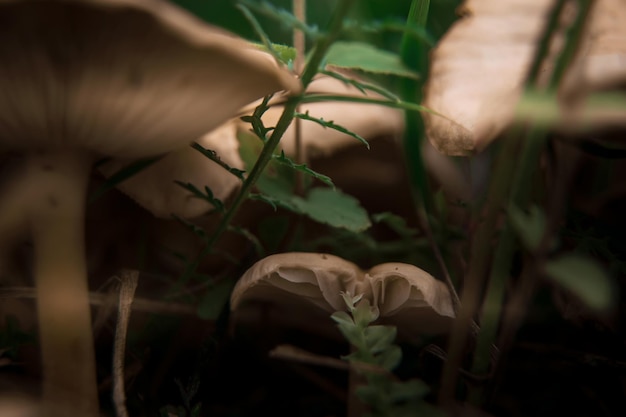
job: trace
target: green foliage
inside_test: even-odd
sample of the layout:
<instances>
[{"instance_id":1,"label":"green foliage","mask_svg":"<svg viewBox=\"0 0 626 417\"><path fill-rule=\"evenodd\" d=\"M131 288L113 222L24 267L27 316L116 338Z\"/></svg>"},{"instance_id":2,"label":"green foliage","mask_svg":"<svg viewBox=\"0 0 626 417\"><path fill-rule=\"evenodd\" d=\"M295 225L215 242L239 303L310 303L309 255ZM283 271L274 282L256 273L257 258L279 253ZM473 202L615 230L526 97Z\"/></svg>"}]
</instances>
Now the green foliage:
<instances>
[{"instance_id":1,"label":"green foliage","mask_svg":"<svg viewBox=\"0 0 626 417\"><path fill-rule=\"evenodd\" d=\"M391 52L379 49L369 44L360 42L338 41L331 46L326 57L326 64L341 68L356 70L377 74L393 75L418 79L420 75L402 63L400 56Z\"/></svg>"},{"instance_id":2,"label":"green foliage","mask_svg":"<svg viewBox=\"0 0 626 417\"><path fill-rule=\"evenodd\" d=\"M282 150L280 155L273 155L274 160L280 164L288 167L294 170L310 176L332 187L334 187L331 179L327 176L319 173L309 168L308 168L306 164L298 164L286 156Z\"/></svg>"},{"instance_id":3,"label":"green foliage","mask_svg":"<svg viewBox=\"0 0 626 417\"><path fill-rule=\"evenodd\" d=\"M578 254L564 254L549 260L546 264L544 268L546 275L555 282L570 291L593 309L601 311L613 307L617 299L614 286L611 279L600 265L592 259Z\"/></svg>"},{"instance_id":4,"label":"green foliage","mask_svg":"<svg viewBox=\"0 0 626 417\"><path fill-rule=\"evenodd\" d=\"M294 117L314 122L326 128L332 129L338 131L354 138L358 140L362 143L369 149L370 147L368 142L364 138L357 134L341 126L336 124L332 121L326 121L322 118L317 118L309 115L308 111L305 113L295 113ZM329 178L327 184L332 185Z\"/></svg>"},{"instance_id":5,"label":"green foliage","mask_svg":"<svg viewBox=\"0 0 626 417\"><path fill-rule=\"evenodd\" d=\"M356 371L365 376L367 384L356 387L356 393L360 400L369 407L366 417L387 417L420 415L425 412L430 416L439 416L444 414L423 400L430 390L426 383L417 379L401 381L396 378L392 372L400 363L402 359L402 352L399 346L395 345L396 331L395 326L378 325L372 324L379 318L379 311L360 295L353 296L348 293L342 293L348 311L337 311L330 316L336 323L340 331L353 348L353 352L343 358L355 366Z\"/></svg>"},{"instance_id":6,"label":"green foliage","mask_svg":"<svg viewBox=\"0 0 626 417\"><path fill-rule=\"evenodd\" d=\"M186 183L176 180L175 179L175 183L181 187L189 191L195 197L206 201L214 207L217 212L223 212L225 211L223 202L215 197L214 197L213 193L209 187L207 186L204 187L204 193L200 190L194 185L190 183Z\"/></svg>"},{"instance_id":7,"label":"green foliage","mask_svg":"<svg viewBox=\"0 0 626 417\"><path fill-rule=\"evenodd\" d=\"M219 157L215 151L207 149L203 147L197 143L192 143L192 148L196 150L206 157L210 160L216 163L239 179L243 181L244 177L245 171L235 168L231 167L223 161Z\"/></svg>"},{"instance_id":8,"label":"green foliage","mask_svg":"<svg viewBox=\"0 0 626 417\"><path fill-rule=\"evenodd\" d=\"M528 250L533 251L538 249L545 232L546 226L546 220L545 215L541 209L536 206L532 206L527 214L516 206L511 206L509 209L510 222L524 245Z\"/></svg>"}]
</instances>

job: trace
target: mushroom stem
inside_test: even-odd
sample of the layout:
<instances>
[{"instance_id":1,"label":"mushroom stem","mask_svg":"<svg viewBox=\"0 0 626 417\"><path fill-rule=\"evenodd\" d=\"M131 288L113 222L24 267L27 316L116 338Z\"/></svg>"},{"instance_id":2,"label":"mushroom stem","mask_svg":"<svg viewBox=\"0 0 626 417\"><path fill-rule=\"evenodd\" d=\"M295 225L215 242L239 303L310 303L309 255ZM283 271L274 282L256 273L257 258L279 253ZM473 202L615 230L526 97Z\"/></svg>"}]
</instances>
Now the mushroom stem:
<instances>
[{"instance_id":1,"label":"mushroom stem","mask_svg":"<svg viewBox=\"0 0 626 417\"><path fill-rule=\"evenodd\" d=\"M64 150L33 154L28 157L26 174L33 190L29 216L35 255L34 275L37 291L39 332L43 371L43 402L46 416L97 416L99 412L94 353L84 242L84 219L86 191L92 160L88 153Z\"/></svg>"}]
</instances>

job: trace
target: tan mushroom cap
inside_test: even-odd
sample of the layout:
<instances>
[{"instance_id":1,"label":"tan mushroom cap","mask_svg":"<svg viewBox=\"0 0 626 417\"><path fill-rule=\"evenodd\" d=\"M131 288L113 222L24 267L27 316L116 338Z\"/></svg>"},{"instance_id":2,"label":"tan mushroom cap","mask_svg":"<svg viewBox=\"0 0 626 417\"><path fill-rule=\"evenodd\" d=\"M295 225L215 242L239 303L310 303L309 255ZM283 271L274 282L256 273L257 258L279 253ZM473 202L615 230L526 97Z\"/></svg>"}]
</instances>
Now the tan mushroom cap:
<instances>
[{"instance_id":1,"label":"tan mushroom cap","mask_svg":"<svg viewBox=\"0 0 626 417\"><path fill-rule=\"evenodd\" d=\"M222 30L210 26L170 3L159 0L1 0L0 5L0 79L5 84L0 91L0 149L65 148L78 146L105 155L129 158L157 155L192 142L236 114L242 106L269 93L281 90L299 91L300 83L288 71L261 57L244 41Z\"/></svg>"},{"instance_id":2,"label":"tan mushroom cap","mask_svg":"<svg viewBox=\"0 0 626 417\"><path fill-rule=\"evenodd\" d=\"M513 122L515 117L531 117L546 118L540 111L531 111L525 103L520 110L517 106L526 76L553 2L546 0L466 0L462 8L466 15L450 29L433 52L430 77L425 89L424 105L446 116L455 122L430 114L425 114L427 135L438 150L449 155L466 155L480 151ZM626 78L626 7L621 0L597 0L594 5L581 52L568 70L561 86L559 103L561 116L554 127L567 131L590 127L626 123L626 114L620 110L607 110L596 103L585 103L584 96L592 92L624 85Z\"/></svg>"},{"instance_id":3,"label":"tan mushroom cap","mask_svg":"<svg viewBox=\"0 0 626 417\"><path fill-rule=\"evenodd\" d=\"M626 111L623 104L626 100L626 4L620 0L597 0L591 13L591 19L583 45L572 65L572 70L567 72L561 88L563 121L558 128L567 131L586 128L626 126ZM586 98L591 94L611 90L616 92L615 98L622 98L622 107L610 107Z\"/></svg>"},{"instance_id":4,"label":"tan mushroom cap","mask_svg":"<svg viewBox=\"0 0 626 417\"><path fill-rule=\"evenodd\" d=\"M327 101L329 102L308 103L300 104L299 113L309 112L310 116L334 122L368 140L383 136L396 136L402 133L404 129L403 111L384 106L350 102ZM301 120L301 138L303 146L310 157L322 157L331 155L342 149L352 146L363 146L357 139L333 129L326 128L314 122ZM382 99L380 95L368 91L366 95L356 88L332 77L321 75L312 81L306 90L306 94L327 94ZM292 123L283 136L279 145L286 155L291 156L295 155L295 123ZM280 97L270 109L266 111L262 118L266 127L275 126L283 111ZM245 124L242 128L249 129L249 125Z\"/></svg>"},{"instance_id":5,"label":"tan mushroom cap","mask_svg":"<svg viewBox=\"0 0 626 417\"><path fill-rule=\"evenodd\" d=\"M425 87L425 106L447 117L453 121L428 113L424 114L427 133L430 140L439 151L451 155L467 155L482 149L509 125L513 118L515 106L530 65L548 13L553 2L549 0L466 0L461 8L465 15L447 32L433 51L429 79Z\"/></svg>"},{"instance_id":6,"label":"tan mushroom cap","mask_svg":"<svg viewBox=\"0 0 626 417\"><path fill-rule=\"evenodd\" d=\"M380 310L382 320L395 323L397 319L411 331L438 332L445 331L450 320L454 315L451 298L446 286L424 271L413 265L397 263L380 264L365 272L355 264L330 254L292 252L269 256L259 261L246 271L234 288L231 297L231 309L236 311L247 302L261 300L276 304L286 303L296 309L312 305L327 313L347 309L340 293L344 292L354 295L361 295ZM427 319L421 322L420 317ZM300 314L292 310L294 315Z\"/></svg>"},{"instance_id":7,"label":"tan mushroom cap","mask_svg":"<svg viewBox=\"0 0 626 417\"><path fill-rule=\"evenodd\" d=\"M157 217L168 218L173 215L185 218L193 218L204 214L213 209L212 205L205 200L197 197L174 182L175 180L191 184L204 193L205 186L211 190L215 198L224 202L241 183L239 179L218 164L191 147L186 147L180 150L171 152L157 162L118 185L119 189ZM214 151L221 160L231 167L242 170L244 166L238 151L239 143L236 137L236 124L231 120L195 141L206 149ZM99 170L106 176L110 176L133 161L114 159L101 166Z\"/></svg>"}]
</instances>

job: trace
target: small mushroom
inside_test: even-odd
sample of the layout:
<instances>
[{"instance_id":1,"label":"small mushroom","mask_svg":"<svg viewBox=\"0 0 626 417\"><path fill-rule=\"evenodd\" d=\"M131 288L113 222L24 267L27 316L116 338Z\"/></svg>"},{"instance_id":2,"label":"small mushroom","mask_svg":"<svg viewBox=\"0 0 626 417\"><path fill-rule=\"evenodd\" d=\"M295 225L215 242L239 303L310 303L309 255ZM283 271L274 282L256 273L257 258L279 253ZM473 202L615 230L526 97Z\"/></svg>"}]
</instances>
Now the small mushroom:
<instances>
[{"instance_id":1,"label":"small mushroom","mask_svg":"<svg viewBox=\"0 0 626 417\"><path fill-rule=\"evenodd\" d=\"M278 306L289 318L303 322L302 312L320 317L325 316L331 324L329 317L332 312L345 310L346 306L341 293L360 295L380 310L381 321L399 325L406 334L427 333L443 333L447 330L454 313L449 292L445 284L414 265L399 263L387 263L378 265L365 272L355 264L330 254L292 252L272 255L260 260L247 270L234 287L231 297L231 306L236 318L244 310L247 303L260 302Z\"/></svg>"},{"instance_id":2,"label":"small mushroom","mask_svg":"<svg viewBox=\"0 0 626 417\"><path fill-rule=\"evenodd\" d=\"M33 190L27 199L12 200L10 194L2 197L0 213L14 213L17 203L24 212L34 245L34 274L37 288L40 342L44 375L44 406L49 416L66 415L95 416L99 412L84 249L83 224L86 187L93 161L102 156L133 158L151 157L183 147L235 115L240 107L266 94L283 89L298 91L300 83L288 72L254 54L246 42L220 30L208 26L169 2L154 0L75 0L57 1L15 0L0 2L0 83L0 150L22 152L25 156L25 171L21 180Z\"/></svg>"},{"instance_id":3,"label":"small mushroom","mask_svg":"<svg viewBox=\"0 0 626 417\"><path fill-rule=\"evenodd\" d=\"M398 326L398 333L414 337L423 334L441 334L447 331L454 316L450 294L445 284L414 265L399 263L386 263L375 266L368 271L364 271L355 264L331 254L293 252L272 255L260 260L247 270L235 286L231 296L231 308L234 314L234 322L249 317L264 317L270 319L263 324L265 329L276 324L273 319L277 319L283 326L309 330L328 337L337 337L337 330L330 316L333 312L347 309L342 293L359 296L379 312L379 322ZM364 378L351 370L349 380L348 415L361 415L362 408L354 395L356 385ZM267 314L267 307L277 309L276 314ZM255 304L262 308L247 312Z\"/></svg>"}]
</instances>

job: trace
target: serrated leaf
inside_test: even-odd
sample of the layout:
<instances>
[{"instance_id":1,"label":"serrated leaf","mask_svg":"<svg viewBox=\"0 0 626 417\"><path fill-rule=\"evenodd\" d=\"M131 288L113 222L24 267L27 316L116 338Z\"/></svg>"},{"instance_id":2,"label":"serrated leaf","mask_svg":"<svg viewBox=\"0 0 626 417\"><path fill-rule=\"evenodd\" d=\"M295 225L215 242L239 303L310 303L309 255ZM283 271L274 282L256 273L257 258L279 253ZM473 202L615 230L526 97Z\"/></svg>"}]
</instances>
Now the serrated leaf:
<instances>
[{"instance_id":1,"label":"serrated leaf","mask_svg":"<svg viewBox=\"0 0 626 417\"><path fill-rule=\"evenodd\" d=\"M230 294L235 283L234 280L224 279L213 285L209 288L201 299L197 307L197 313L200 318L207 320L215 320L223 310L230 297Z\"/></svg>"},{"instance_id":2,"label":"serrated leaf","mask_svg":"<svg viewBox=\"0 0 626 417\"><path fill-rule=\"evenodd\" d=\"M203 240L207 240L208 237L205 230L202 228L178 216L174 215L171 216L180 223L187 227L191 232ZM185 259L184 258L183 256L179 254L181 259Z\"/></svg>"},{"instance_id":3,"label":"serrated leaf","mask_svg":"<svg viewBox=\"0 0 626 417\"><path fill-rule=\"evenodd\" d=\"M511 206L509 209L509 216L511 225L518 235L523 244L527 249L532 251L538 248L545 232L546 224L546 219L542 210L536 206L532 206L527 213L515 206Z\"/></svg>"},{"instance_id":4,"label":"serrated leaf","mask_svg":"<svg viewBox=\"0 0 626 417\"><path fill-rule=\"evenodd\" d=\"M614 284L606 272L601 268L599 264L590 258L575 254L566 254L554 259L549 260L544 267L544 271L548 277L577 296L590 307L597 310L603 310L613 306L616 301Z\"/></svg>"},{"instance_id":5,"label":"serrated leaf","mask_svg":"<svg viewBox=\"0 0 626 417\"><path fill-rule=\"evenodd\" d=\"M435 45L436 41L432 35L424 28L417 25L408 23L404 21L394 20L377 21L365 23L357 20L346 20L344 23L344 32L376 33L387 32L401 32L410 35L431 47Z\"/></svg>"},{"instance_id":6,"label":"serrated leaf","mask_svg":"<svg viewBox=\"0 0 626 417\"><path fill-rule=\"evenodd\" d=\"M361 42L337 41L330 47L326 56L326 63L333 66L379 74L394 75L415 79L419 79L419 74L408 67L403 63L399 55L385 50L379 49L369 44Z\"/></svg>"},{"instance_id":7,"label":"serrated leaf","mask_svg":"<svg viewBox=\"0 0 626 417\"><path fill-rule=\"evenodd\" d=\"M276 7L267 1L260 2L253 2L245 0L240 0L240 3L257 12L258 13L274 19L282 25L290 29L296 28L306 34L306 36L312 40L316 39L319 35L319 32L316 26L311 26L306 24L298 19L290 12L284 9Z\"/></svg>"},{"instance_id":8,"label":"serrated leaf","mask_svg":"<svg viewBox=\"0 0 626 417\"><path fill-rule=\"evenodd\" d=\"M282 150L280 155L273 155L273 160L281 164L308 175L321 181L329 186L334 187L334 185L329 177L322 174L318 173L311 169L306 166L306 164L298 164L286 156Z\"/></svg>"},{"instance_id":9,"label":"serrated leaf","mask_svg":"<svg viewBox=\"0 0 626 417\"><path fill-rule=\"evenodd\" d=\"M175 180L176 184L189 191L194 195L194 197L202 199L214 206L216 211L223 213L225 209L223 202L219 199L215 198L210 188L206 186L204 193L191 183L185 183L181 181Z\"/></svg>"},{"instance_id":10,"label":"serrated leaf","mask_svg":"<svg viewBox=\"0 0 626 417\"><path fill-rule=\"evenodd\" d=\"M369 352L376 354L383 352L391 346L395 340L397 333L396 327L383 325L373 325L364 329L365 342Z\"/></svg>"},{"instance_id":11,"label":"serrated leaf","mask_svg":"<svg viewBox=\"0 0 626 417\"><path fill-rule=\"evenodd\" d=\"M400 101L400 98L396 95L383 87L373 84L354 79L343 75L337 72L326 70L321 70L320 73L324 74L341 81L348 85L353 86L358 89L361 93L366 94L367 91L371 91L380 95L390 100L395 101Z\"/></svg>"},{"instance_id":12,"label":"serrated leaf","mask_svg":"<svg viewBox=\"0 0 626 417\"><path fill-rule=\"evenodd\" d=\"M239 226L229 225L228 228L229 231L236 233L242 236L248 240L253 246L258 257L261 258L265 257L266 252L263 246L258 238L252 233L248 230L244 228Z\"/></svg>"},{"instance_id":13,"label":"serrated leaf","mask_svg":"<svg viewBox=\"0 0 626 417\"><path fill-rule=\"evenodd\" d=\"M191 146L196 150L212 161L216 163L239 179L243 181L244 177L245 171L230 166L226 163L219 157L215 151L205 148L199 144L194 142Z\"/></svg>"},{"instance_id":14,"label":"serrated leaf","mask_svg":"<svg viewBox=\"0 0 626 417\"><path fill-rule=\"evenodd\" d=\"M314 220L334 227L347 229L354 232L361 232L369 228L371 224L366 210L362 207L357 199L338 190L329 188L316 187L312 188L305 199L295 196L292 199L293 204L301 213L305 214Z\"/></svg>"},{"instance_id":15,"label":"serrated leaf","mask_svg":"<svg viewBox=\"0 0 626 417\"><path fill-rule=\"evenodd\" d=\"M322 118L318 118L311 116L308 111L305 113L297 113L293 116L305 120L311 121L320 125L326 128L332 129L338 131L354 138L358 140L362 143L370 150L370 144L361 136L353 132L342 126L335 124L334 121L327 121Z\"/></svg>"},{"instance_id":16,"label":"serrated leaf","mask_svg":"<svg viewBox=\"0 0 626 417\"><path fill-rule=\"evenodd\" d=\"M402 238L407 239L411 239L419 234L418 230L410 227L406 222L405 218L402 217L390 212L383 212L381 213L377 213L372 215L372 220L376 223L382 223L386 225Z\"/></svg>"}]
</instances>

